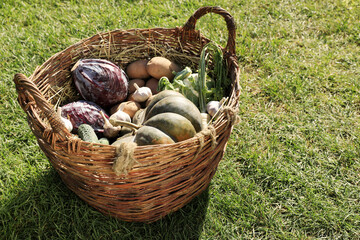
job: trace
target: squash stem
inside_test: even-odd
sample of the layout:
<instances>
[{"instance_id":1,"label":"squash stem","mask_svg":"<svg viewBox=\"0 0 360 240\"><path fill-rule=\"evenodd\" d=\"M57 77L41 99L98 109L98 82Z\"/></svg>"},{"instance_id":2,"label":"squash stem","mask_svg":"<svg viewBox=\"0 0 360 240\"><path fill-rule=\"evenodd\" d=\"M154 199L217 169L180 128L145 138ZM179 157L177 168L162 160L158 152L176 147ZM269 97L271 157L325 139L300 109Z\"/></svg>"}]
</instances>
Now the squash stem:
<instances>
[{"instance_id":1,"label":"squash stem","mask_svg":"<svg viewBox=\"0 0 360 240\"><path fill-rule=\"evenodd\" d=\"M110 119L110 123L114 126L120 126L127 127L133 130L137 130L141 127L143 126L139 125L136 125L136 124L125 121L116 120L114 119Z\"/></svg>"}]
</instances>

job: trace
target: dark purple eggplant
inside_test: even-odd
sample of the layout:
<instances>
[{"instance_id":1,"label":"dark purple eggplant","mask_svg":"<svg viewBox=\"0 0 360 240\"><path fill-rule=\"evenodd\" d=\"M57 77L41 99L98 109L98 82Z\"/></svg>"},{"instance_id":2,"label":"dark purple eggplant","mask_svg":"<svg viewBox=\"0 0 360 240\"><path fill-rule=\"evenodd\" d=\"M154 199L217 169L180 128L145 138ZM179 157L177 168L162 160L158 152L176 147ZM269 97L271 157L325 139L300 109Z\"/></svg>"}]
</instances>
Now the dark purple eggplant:
<instances>
[{"instance_id":1,"label":"dark purple eggplant","mask_svg":"<svg viewBox=\"0 0 360 240\"><path fill-rule=\"evenodd\" d=\"M88 101L94 102L104 108L107 108L126 99L128 92L128 78L125 72L112 62L102 59L81 59L76 63L72 69L72 75L77 89L83 98Z\"/></svg>"},{"instance_id":2,"label":"dark purple eggplant","mask_svg":"<svg viewBox=\"0 0 360 240\"><path fill-rule=\"evenodd\" d=\"M100 112L101 110L108 119L110 117L106 113L101 107L94 103L88 101L82 100L77 101L69 103L61 107L61 116L70 120L73 126L73 133L77 133L78 127L82 124L87 124L93 127L96 133L103 133L104 129L103 130L104 120Z\"/></svg>"}]
</instances>

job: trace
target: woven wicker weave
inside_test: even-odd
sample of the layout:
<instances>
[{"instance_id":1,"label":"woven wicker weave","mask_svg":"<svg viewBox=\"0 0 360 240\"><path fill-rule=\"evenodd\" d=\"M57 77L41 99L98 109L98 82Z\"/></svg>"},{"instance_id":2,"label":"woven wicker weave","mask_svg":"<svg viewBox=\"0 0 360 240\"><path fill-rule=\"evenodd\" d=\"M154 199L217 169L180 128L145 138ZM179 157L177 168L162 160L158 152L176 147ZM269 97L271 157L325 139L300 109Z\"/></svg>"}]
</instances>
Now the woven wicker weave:
<instances>
[{"instance_id":1,"label":"woven wicker weave","mask_svg":"<svg viewBox=\"0 0 360 240\"><path fill-rule=\"evenodd\" d=\"M29 126L36 137L41 148L66 185L82 199L95 208L104 213L126 221L152 222L182 207L207 188L224 153L228 139L236 119L236 113L240 93L239 80L239 71L235 51L235 24L232 16L221 7L204 7L197 10L189 19L184 26L170 29L164 28L117 30L98 34L83 40L54 55L39 67L35 71L29 78L22 74L16 74L14 80L18 94L18 101L26 113ZM136 161L133 167L126 175L118 176L114 173L112 166L117 156L116 148L110 145L93 144L76 139L67 131L54 110L56 105L60 105L79 99L71 78L70 70L77 60L84 58L103 58L114 62L124 69L131 61L160 55L171 59L185 66L198 67L199 57L203 46L210 41L195 30L196 21L204 15L211 12L221 15L226 22L228 31L228 41L226 47L222 48L228 65L229 76L232 81L232 89L225 107L218 118L210 125L216 132L215 139L208 134L198 135L190 139L173 144L163 145L137 146L133 154Z\"/></svg>"}]
</instances>

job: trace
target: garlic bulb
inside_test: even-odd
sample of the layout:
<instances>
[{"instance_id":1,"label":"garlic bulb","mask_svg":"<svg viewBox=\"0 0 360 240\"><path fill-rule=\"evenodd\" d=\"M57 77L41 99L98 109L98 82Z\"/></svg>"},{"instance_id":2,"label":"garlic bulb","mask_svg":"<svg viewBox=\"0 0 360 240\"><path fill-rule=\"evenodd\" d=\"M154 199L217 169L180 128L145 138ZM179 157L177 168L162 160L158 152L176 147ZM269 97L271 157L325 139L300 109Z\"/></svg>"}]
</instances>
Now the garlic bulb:
<instances>
[{"instance_id":1,"label":"garlic bulb","mask_svg":"<svg viewBox=\"0 0 360 240\"><path fill-rule=\"evenodd\" d=\"M144 102L153 95L150 88L146 87L139 87L135 82L134 85L136 89L134 93L132 95L132 99L137 102Z\"/></svg>"},{"instance_id":2,"label":"garlic bulb","mask_svg":"<svg viewBox=\"0 0 360 240\"><path fill-rule=\"evenodd\" d=\"M219 101L210 101L207 105L207 112L208 112L210 116L214 116L220 108L221 104Z\"/></svg>"},{"instance_id":3,"label":"garlic bulb","mask_svg":"<svg viewBox=\"0 0 360 240\"><path fill-rule=\"evenodd\" d=\"M123 110L125 106L126 105L121 105L123 106L120 106L118 111L117 111L109 117L111 118L109 119L113 119L115 120L131 122L131 118L130 115L123 111Z\"/></svg>"},{"instance_id":4,"label":"garlic bulb","mask_svg":"<svg viewBox=\"0 0 360 240\"><path fill-rule=\"evenodd\" d=\"M73 126L70 120L66 118L62 117L61 112L61 107L58 107L57 109L57 113L60 118L64 124L67 130L70 132L73 130Z\"/></svg>"},{"instance_id":5,"label":"garlic bulb","mask_svg":"<svg viewBox=\"0 0 360 240\"><path fill-rule=\"evenodd\" d=\"M104 130L104 136L108 138L112 138L116 137L121 130L121 126L115 127L111 124L109 120L107 119L102 111L100 111L101 116L103 117L104 121L105 122L103 126Z\"/></svg>"}]
</instances>

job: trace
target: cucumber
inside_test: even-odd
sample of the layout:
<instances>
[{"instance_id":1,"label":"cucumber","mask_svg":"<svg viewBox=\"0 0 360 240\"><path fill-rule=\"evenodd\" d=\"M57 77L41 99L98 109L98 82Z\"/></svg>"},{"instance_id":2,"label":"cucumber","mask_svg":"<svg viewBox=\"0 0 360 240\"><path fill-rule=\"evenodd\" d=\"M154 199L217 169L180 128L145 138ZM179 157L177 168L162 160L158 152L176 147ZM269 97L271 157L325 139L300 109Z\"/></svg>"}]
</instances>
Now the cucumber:
<instances>
[{"instance_id":1,"label":"cucumber","mask_svg":"<svg viewBox=\"0 0 360 240\"><path fill-rule=\"evenodd\" d=\"M78 134L80 138L84 141L95 143L98 143L98 138L95 132L95 131L90 125L86 124L81 124L78 128Z\"/></svg>"}]
</instances>

